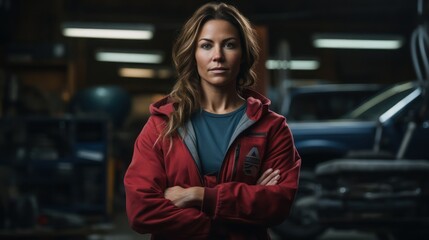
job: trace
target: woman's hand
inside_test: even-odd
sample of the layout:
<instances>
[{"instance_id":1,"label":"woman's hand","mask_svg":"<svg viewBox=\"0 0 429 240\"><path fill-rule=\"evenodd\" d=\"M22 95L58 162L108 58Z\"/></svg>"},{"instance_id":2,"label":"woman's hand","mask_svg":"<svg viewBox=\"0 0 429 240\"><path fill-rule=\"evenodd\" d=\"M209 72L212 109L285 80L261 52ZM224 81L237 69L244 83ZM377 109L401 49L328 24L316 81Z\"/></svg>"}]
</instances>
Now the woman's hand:
<instances>
[{"instance_id":1,"label":"woman's hand","mask_svg":"<svg viewBox=\"0 0 429 240\"><path fill-rule=\"evenodd\" d=\"M164 193L164 197L172 202L176 206L180 208L196 207L200 207L202 203L204 195L204 187L193 187L185 188L178 186L172 186L174 187L167 188ZM279 170L274 171L270 168L264 172L257 182L258 185L266 185L264 186L276 185L280 177Z\"/></svg>"},{"instance_id":2,"label":"woman's hand","mask_svg":"<svg viewBox=\"0 0 429 240\"><path fill-rule=\"evenodd\" d=\"M167 188L164 193L164 197L169 200L176 206L181 208L194 207L199 207L201 206L204 194L204 188L202 187L195 187L183 188L179 186L172 186L174 187Z\"/></svg>"},{"instance_id":3,"label":"woman's hand","mask_svg":"<svg viewBox=\"0 0 429 240\"><path fill-rule=\"evenodd\" d=\"M274 170L270 168L266 170L258 180L256 184L268 186L271 185L275 185L277 184L279 179L280 179L280 171L278 170L272 171Z\"/></svg>"}]
</instances>

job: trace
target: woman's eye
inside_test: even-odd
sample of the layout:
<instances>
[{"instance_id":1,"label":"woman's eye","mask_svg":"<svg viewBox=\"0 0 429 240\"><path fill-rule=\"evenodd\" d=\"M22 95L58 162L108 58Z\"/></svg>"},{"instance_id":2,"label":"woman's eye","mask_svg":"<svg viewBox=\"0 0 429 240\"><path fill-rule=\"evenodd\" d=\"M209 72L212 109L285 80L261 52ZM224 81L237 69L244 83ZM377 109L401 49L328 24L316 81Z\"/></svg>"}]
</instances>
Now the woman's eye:
<instances>
[{"instance_id":1,"label":"woman's eye","mask_svg":"<svg viewBox=\"0 0 429 240\"><path fill-rule=\"evenodd\" d=\"M226 48L230 48L231 49L235 48L236 44L235 46L235 43L231 42L227 42L225 45Z\"/></svg>"},{"instance_id":2,"label":"woman's eye","mask_svg":"<svg viewBox=\"0 0 429 240\"><path fill-rule=\"evenodd\" d=\"M211 48L211 44L205 43L206 44L202 44L201 47L201 48L206 49L210 49Z\"/></svg>"}]
</instances>

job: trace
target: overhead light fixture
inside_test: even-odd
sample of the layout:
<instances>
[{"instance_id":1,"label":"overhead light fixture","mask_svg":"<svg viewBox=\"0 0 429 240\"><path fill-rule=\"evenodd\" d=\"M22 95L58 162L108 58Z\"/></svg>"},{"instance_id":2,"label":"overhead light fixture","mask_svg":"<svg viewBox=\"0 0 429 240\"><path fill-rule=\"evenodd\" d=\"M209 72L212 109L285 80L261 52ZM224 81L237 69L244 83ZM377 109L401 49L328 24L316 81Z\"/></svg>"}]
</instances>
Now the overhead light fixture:
<instances>
[{"instance_id":1,"label":"overhead light fixture","mask_svg":"<svg viewBox=\"0 0 429 240\"><path fill-rule=\"evenodd\" d=\"M308 60L300 59L302 60L295 59L297 60L272 60L272 59L266 61L266 68L272 70L287 70L285 69L294 70L315 70L319 68L320 64L318 60Z\"/></svg>"},{"instance_id":2,"label":"overhead light fixture","mask_svg":"<svg viewBox=\"0 0 429 240\"><path fill-rule=\"evenodd\" d=\"M350 49L385 49L387 50L392 49L396 49L400 48L403 44L403 38L399 36L382 36L360 35L355 35L333 34L316 34L313 38L313 45L318 48L327 48Z\"/></svg>"},{"instance_id":3,"label":"overhead light fixture","mask_svg":"<svg viewBox=\"0 0 429 240\"><path fill-rule=\"evenodd\" d=\"M69 37L94 38L119 39L144 40L153 39L154 28L152 25L144 24L135 24L113 23L99 23L77 22L67 22L62 25L62 31L64 36Z\"/></svg>"},{"instance_id":4,"label":"overhead light fixture","mask_svg":"<svg viewBox=\"0 0 429 240\"><path fill-rule=\"evenodd\" d=\"M142 68L123 67L121 68L120 68L118 72L121 77L134 78L159 78L164 79L169 78L173 75L170 69L162 69Z\"/></svg>"},{"instance_id":5,"label":"overhead light fixture","mask_svg":"<svg viewBox=\"0 0 429 240\"><path fill-rule=\"evenodd\" d=\"M158 64L162 62L163 60L163 54L159 52L146 52L124 51L111 51L101 50L97 52L96 51L96 56L95 56L97 61L114 62L140 63L145 63Z\"/></svg>"},{"instance_id":6,"label":"overhead light fixture","mask_svg":"<svg viewBox=\"0 0 429 240\"><path fill-rule=\"evenodd\" d=\"M156 74L156 71L153 69L132 68L120 68L119 70L119 74L121 77L136 78L155 78Z\"/></svg>"}]
</instances>

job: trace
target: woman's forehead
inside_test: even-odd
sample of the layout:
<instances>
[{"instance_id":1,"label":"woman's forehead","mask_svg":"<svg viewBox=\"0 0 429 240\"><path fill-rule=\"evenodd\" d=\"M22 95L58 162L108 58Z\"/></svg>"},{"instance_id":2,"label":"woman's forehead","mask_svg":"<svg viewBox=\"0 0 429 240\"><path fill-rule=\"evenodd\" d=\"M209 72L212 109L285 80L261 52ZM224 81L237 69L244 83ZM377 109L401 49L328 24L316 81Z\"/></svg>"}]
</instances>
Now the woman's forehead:
<instances>
[{"instance_id":1,"label":"woman's forehead","mask_svg":"<svg viewBox=\"0 0 429 240\"><path fill-rule=\"evenodd\" d=\"M234 37L238 38L239 37L237 28L229 22L225 20L221 20L218 19L214 20L210 20L205 23L202 27L199 34L199 38L212 37L212 38L217 37L221 37L219 36L226 37L224 36Z\"/></svg>"}]
</instances>

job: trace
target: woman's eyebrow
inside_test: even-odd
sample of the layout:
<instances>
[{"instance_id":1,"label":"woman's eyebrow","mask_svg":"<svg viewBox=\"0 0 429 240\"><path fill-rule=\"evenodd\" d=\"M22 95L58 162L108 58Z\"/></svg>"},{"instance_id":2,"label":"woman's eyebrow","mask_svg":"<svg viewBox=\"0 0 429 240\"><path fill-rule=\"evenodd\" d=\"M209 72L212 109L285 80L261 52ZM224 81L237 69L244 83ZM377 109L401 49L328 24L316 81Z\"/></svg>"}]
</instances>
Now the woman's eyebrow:
<instances>
[{"instance_id":1,"label":"woman's eyebrow","mask_svg":"<svg viewBox=\"0 0 429 240\"><path fill-rule=\"evenodd\" d=\"M235 37L228 37L230 38L226 38L221 41L224 42L232 40L237 40L237 38ZM206 38L202 38L200 39L199 40L199 41L203 41L214 42L212 39Z\"/></svg>"},{"instance_id":2,"label":"woman's eyebrow","mask_svg":"<svg viewBox=\"0 0 429 240\"><path fill-rule=\"evenodd\" d=\"M198 40L201 41L206 41L213 42L213 40L206 38L202 38Z\"/></svg>"},{"instance_id":3,"label":"woman's eyebrow","mask_svg":"<svg viewBox=\"0 0 429 240\"><path fill-rule=\"evenodd\" d=\"M235 37L230 37L228 38L227 38L223 40L224 42L227 41L233 40L237 40L237 38Z\"/></svg>"}]
</instances>

